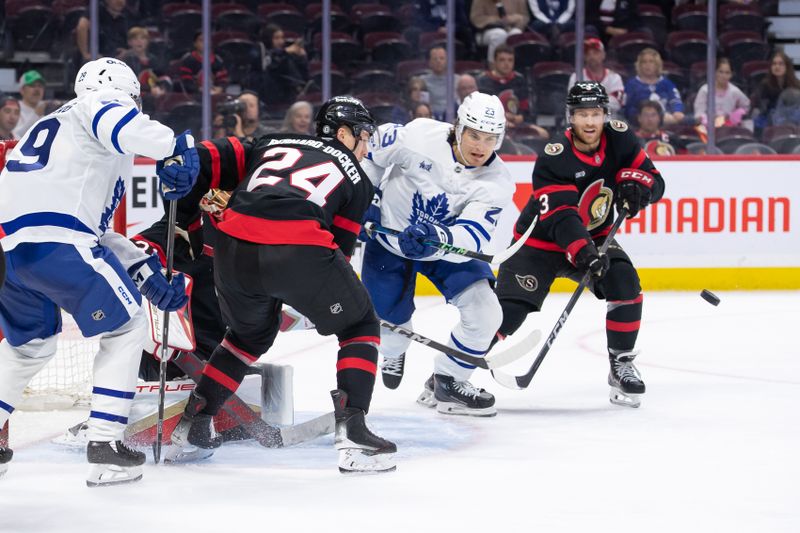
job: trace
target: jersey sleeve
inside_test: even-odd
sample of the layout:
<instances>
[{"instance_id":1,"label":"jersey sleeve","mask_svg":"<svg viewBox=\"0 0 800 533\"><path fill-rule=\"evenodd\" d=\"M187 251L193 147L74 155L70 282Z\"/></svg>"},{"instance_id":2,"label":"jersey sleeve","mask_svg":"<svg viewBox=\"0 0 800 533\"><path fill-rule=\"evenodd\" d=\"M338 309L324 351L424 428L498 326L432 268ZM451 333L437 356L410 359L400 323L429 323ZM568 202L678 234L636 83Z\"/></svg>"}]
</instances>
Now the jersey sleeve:
<instances>
[{"instance_id":1,"label":"jersey sleeve","mask_svg":"<svg viewBox=\"0 0 800 533\"><path fill-rule=\"evenodd\" d=\"M372 200L375 190L370 180L362 179L356 186L355 192L350 199L333 217L331 228L335 243L346 257L351 257L353 253L364 215Z\"/></svg>"},{"instance_id":2,"label":"jersey sleeve","mask_svg":"<svg viewBox=\"0 0 800 533\"><path fill-rule=\"evenodd\" d=\"M117 91L92 92L78 104L86 107L84 128L103 146L110 152L120 154L136 154L160 160L172 155L175 144L174 132L168 127L142 113L130 97L124 93Z\"/></svg>"},{"instance_id":3,"label":"jersey sleeve","mask_svg":"<svg viewBox=\"0 0 800 533\"><path fill-rule=\"evenodd\" d=\"M407 128L399 124L388 123L380 126L375 134L370 138L370 150L367 156L367 161L373 164L364 167L365 171L373 173L380 171L381 175L385 169L394 164L407 169L409 162L409 155L404 143L407 133ZM376 181L371 174L369 180L376 184ZM379 181L380 176L376 177Z\"/></svg>"},{"instance_id":4,"label":"jersey sleeve","mask_svg":"<svg viewBox=\"0 0 800 533\"><path fill-rule=\"evenodd\" d=\"M640 144L638 139L630 129L625 130L627 131L617 133L620 137L622 149L622 154L621 158L622 168L633 168L645 171L654 177L654 182L651 192L651 202L654 203L662 198L665 190L665 184L662 176Z\"/></svg>"},{"instance_id":5,"label":"jersey sleeve","mask_svg":"<svg viewBox=\"0 0 800 533\"><path fill-rule=\"evenodd\" d=\"M221 189L232 192L246 176L246 163L253 149L253 144L247 141L243 141L235 137L224 138L204 141L197 144L197 148L200 162L200 170L195 185L189 193L178 201L177 223L180 228L187 229L200 218L199 204L202 197L211 189Z\"/></svg>"},{"instance_id":6,"label":"jersey sleeve","mask_svg":"<svg viewBox=\"0 0 800 533\"><path fill-rule=\"evenodd\" d=\"M538 158L535 165L532 180L534 197L539 201L541 207L537 224L545 234L546 238L566 250L575 241L590 239L590 235L581 218L578 210L579 194L577 186L571 177L558 172L558 156L543 155Z\"/></svg>"}]
</instances>

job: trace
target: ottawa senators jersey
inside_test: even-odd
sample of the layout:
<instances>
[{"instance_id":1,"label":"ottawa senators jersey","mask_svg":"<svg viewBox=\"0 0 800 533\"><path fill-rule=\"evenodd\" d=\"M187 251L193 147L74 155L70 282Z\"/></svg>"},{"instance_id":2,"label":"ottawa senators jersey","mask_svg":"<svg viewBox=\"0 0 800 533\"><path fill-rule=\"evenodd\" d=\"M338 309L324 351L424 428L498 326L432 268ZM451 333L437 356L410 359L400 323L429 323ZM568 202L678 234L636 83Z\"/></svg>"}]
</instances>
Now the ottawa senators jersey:
<instances>
[{"instance_id":1,"label":"ottawa senators jersey","mask_svg":"<svg viewBox=\"0 0 800 533\"><path fill-rule=\"evenodd\" d=\"M267 135L250 142L231 137L198 143L201 168L195 188L178 203L178 226L185 229L194 225L199 216L199 201L211 187L233 192L226 208L215 223L216 229L241 240L264 244L293 244L340 248L345 255L351 256L360 228L360 222L373 197L374 188L351 152L337 140L327 141L307 135Z\"/></svg>"},{"instance_id":2,"label":"ottawa senators jersey","mask_svg":"<svg viewBox=\"0 0 800 533\"><path fill-rule=\"evenodd\" d=\"M627 168L641 169L651 174L654 179L651 202L655 202L663 196L664 180L640 145L637 138L624 121L612 120L605 124L598 149L592 155L581 152L574 147L571 128L556 142L548 144L536 161L532 177L533 195L540 204L539 219L526 245L550 251L565 251L568 245L576 240L589 238L596 239L607 235L613 222L613 209L617 174L620 169ZM532 198L523 210L515 226L515 237L519 238L529 226L536 213L536 203Z\"/></svg>"}]
</instances>

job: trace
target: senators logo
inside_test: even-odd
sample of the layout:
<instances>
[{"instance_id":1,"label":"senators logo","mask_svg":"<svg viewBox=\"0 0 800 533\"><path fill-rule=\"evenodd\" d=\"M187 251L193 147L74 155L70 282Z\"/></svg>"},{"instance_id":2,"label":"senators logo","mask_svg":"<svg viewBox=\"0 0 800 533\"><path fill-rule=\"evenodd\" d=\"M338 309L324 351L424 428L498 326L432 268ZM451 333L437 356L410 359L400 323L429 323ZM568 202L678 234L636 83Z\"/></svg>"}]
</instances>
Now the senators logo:
<instances>
[{"instance_id":1,"label":"senators logo","mask_svg":"<svg viewBox=\"0 0 800 533\"><path fill-rule=\"evenodd\" d=\"M601 226L606 220L612 209L613 192L608 188L603 186L605 180L599 179L594 182L585 189L579 201L578 208L582 221L589 231Z\"/></svg>"},{"instance_id":2,"label":"senators logo","mask_svg":"<svg viewBox=\"0 0 800 533\"><path fill-rule=\"evenodd\" d=\"M618 120L611 120L609 123L612 129L613 129L619 132L623 132L628 130L628 126L625 122Z\"/></svg>"},{"instance_id":3,"label":"senators logo","mask_svg":"<svg viewBox=\"0 0 800 533\"><path fill-rule=\"evenodd\" d=\"M544 147L544 152L548 155L554 156L559 154L563 152L564 148L563 144L559 143L549 143Z\"/></svg>"},{"instance_id":4,"label":"senators logo","mask_svg":"<svg viewBox=\"0 0 800 533\"><path fill-rule=\"evenodd\" d=\"M538 287L538 281L535 276L531 275L527 275L523 276L515 274L515 278L522 289L529 292L535 292Z\"/></svg>"}]
</instances>

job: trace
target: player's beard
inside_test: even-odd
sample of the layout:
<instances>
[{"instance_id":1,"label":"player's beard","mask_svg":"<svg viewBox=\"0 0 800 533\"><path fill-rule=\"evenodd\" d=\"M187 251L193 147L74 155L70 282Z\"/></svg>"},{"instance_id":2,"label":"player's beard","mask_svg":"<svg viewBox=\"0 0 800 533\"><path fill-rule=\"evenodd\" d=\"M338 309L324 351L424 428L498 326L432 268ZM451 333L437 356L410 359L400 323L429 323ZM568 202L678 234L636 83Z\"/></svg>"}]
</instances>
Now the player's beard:
<instances>
[{"instance_id":1,"label":"player's beard","mask_svg":"<svg viewBox=\"0 0 800 533\"><path fill-rule=\"evenodd\" d=\"M602 125L597 127L595 135L593 140L589 141L579 128L573 124L572 129L574 138L582 144L584 148L589 148L594 149L599 143L602 132Z\"/></svg>"}]
</instances>

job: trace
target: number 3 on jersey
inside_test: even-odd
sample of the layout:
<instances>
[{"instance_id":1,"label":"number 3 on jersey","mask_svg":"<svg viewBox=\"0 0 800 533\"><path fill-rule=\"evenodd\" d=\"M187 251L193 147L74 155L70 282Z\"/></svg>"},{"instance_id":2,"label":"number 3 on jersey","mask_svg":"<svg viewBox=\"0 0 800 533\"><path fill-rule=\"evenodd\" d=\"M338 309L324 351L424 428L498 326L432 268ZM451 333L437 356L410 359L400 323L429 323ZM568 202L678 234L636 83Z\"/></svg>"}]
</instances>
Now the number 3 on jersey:
<instances>
[{"instance_id":1,"label":"number 3 on jersey","mask_svg":"<svg viewBox=\"0 0 800 533\"><path fill-rule=\"evenodd\" d=\"M308 193L306 199L320 206L324 206L327 198L338 186L345 177L333 161L328 161L296 170L289 175L289 184ZM299 161L303 154L300 150L289 147L275 147L266 151L263 156L264 159L273 158L259 166L254 172L247 186L247 190L251 191L262 186L274 186L285 178L271 174L270 171L285 170L291 168Z\"/></svg>"}]
</instances>

